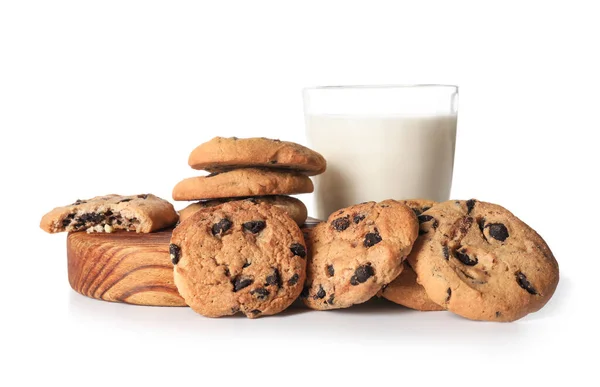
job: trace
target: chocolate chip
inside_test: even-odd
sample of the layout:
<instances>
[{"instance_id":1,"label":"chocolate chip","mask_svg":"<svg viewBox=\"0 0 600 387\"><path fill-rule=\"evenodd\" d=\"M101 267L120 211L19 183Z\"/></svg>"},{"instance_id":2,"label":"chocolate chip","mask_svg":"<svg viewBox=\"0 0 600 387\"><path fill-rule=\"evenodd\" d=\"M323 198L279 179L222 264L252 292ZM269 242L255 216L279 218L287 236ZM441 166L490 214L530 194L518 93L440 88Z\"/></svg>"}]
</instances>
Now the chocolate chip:
<instances>
[{"instance_id":1,"label":"chocolate chip","mask_svg":"<svg viewBox=\"0 0 600 387\"><path fill-rule=\"evenodd\" d=\"M432 223L432 227L435 231L439 225L439 223L437 219Z\"/></svg>"},{"instance_id":2,"label":"chocolate chip","mask_svg":"<svg viewBox=\"0 0 600 387\"><path fill-rule=\"evenodd\" d=\"M246 268L250 266L251 264L251 262L247 260L246 261L243 265L243 268Z\"/></svg>"},{"instance_id":3,"label":"chocolate chip","mask_svg":"<svg viewBox=\"0 0 600 387\"><path fill-rule=\"evenodd\" d=\"M181 250L179 246L174 244L170 244L169 247L169 252L172 263L175 265L179 262L180 258Z\"/></svg>"},{"instance_id":4,"label":"chocolate chip","mask_svg":"<svg viewBox=\"0 0 600 387\"><path fill-rule=\"evenodd\" d=\"M369 233L365 235L365 239L363 243L365 247L369 248L382 241L380 234L377 231L373 233Z\"/></svg>"},{"instance_id":5,"label":"chocolate chip","mask_svg":"<svg viewBox=\"0 0 600 387\"><path fill-rule=\"evenodd\" d=\"M451 288L447 288L447 296L445 300L446 303L449 302L449 301L451 297L452 292Z\"/></svg>"},{"instance_id":6,"label":"chocolate chip","mask_svg":"<svg viewBox=\"0 0 600 387\"><path fill-rule=\"evenodd\" d=\"M255 310L251 310L249 313L253 315L257 315L262 313L262 311L258 309L253 309Z\"/></svg>"},{"instance_id":7,"label":"chocolate chip","mask_svg":"<svg viewBox=\"0 0 600 387\"><path fill-rule=\"evenodd\" d=\"M464 264L469 266L473 266L477 264L479 260L475 256L472 258L467 255L465 250L460 250L462 251L456 251L454 254L456 258Z\"/></svg>"},{"instance_id":8,"label":"chocolate chip","mask_svg":"<svg viewBox=\"0 0 600 387\"><path fill-rule=\"evenodd\" d=\"M214 236L218 235L222 235L226 233L232 226L233 224L229 219L226 218L222 219L217 223L213 224L212 229L212 233Z\"/></svg>"},{"instance_id":9,"label":"chocolate chip","mask_svg":"<svg viewBox=\"0 0 600 387\"><path fill-rule=\"evenodd\" d=\"M527 279L527 277L520 271L516 273L516 278L519 285L521 287L527 291L529 293L533 295L537 295L538 294L536 290L532 285Z\"/></svg>"},{"instance_id":10,"label":"chocolate chip","mask_svg":"<svg viewBox=\"0 0 600 387\"><path fill-rule=\"evenodd\" d=\"M443 245L442 249L444 257L447 260L449 260L449 249L447 245Z\"/></svg>"},{"instance_id":11,"label":"chocolate chip","mask_svg":"<svg viewBox=\"0 0 600 387\"><path fill-rule=\"evenodd\" d=\"M255 296L256 298L260 300L264 300L268 297L270 293L267 289L263 288L259 288L251 291L250 294Z\"/></svg>"},{"instance_id":12,"label":"chocolate chip","mask_svg":"<svg viewBox=\"0 0 600 387\"><path fill-rule=\"evenodd\" d=\"M355 271L354 275L351 277L350 281L351 285L355 286L361 283L363 283L367 281L370 277L374 275L374 270L370 264L366 264L368 265L362 265L358 267Z\"/></svg>"},{"instance_id":13,"label":"chocolate chip","mask_svg":"<svg viewBox=\"0 0 600 387\"><path fill-rule=\"evenodd\" d=\"M82 214L79 218L81 222L85 222L96 223L101 222L104 218L105 217L101 214L95 213L84 213L86 214Z\"/></svg>"},{"instance_id":14,"label":"chocolate chip","mask_svg":"<svg viewBox=\"0 0 600 387\"><path fill-rule=\"evenodd\" d=\"M424 223L432 220L433 218L434 220L433 216L429 215L419 215L418 218L419 223Z\"/></svg>"},{"instance_id":15,"label":"chocolate chip","mask_svg":"<svg viewBox=\"0 0 600 387\"><path fill-rule=\"evenodd\" d=\"M232 282L232 283L234 287L233 291L236 292L250 285L254 282L253 279L249 278L241 277L236 277Z\"/></svg>"},{"instance_id":16,"label":"chocolate chip","mask_svg":"<svg viewBox=\"0 0 600 387\"><path fill-rule=\"evenodd\" d=\"M334 269L333 265L327 265L326 269L327 273L327 276L330 277L334 276Z\"/></svg>"},{"instance_id":17,"label":"chocolate chip","mask_svg":"<svg viewBox=\"0 0 600 387\"><path fill-rule=\"evenodd\" d=\"M265 286L273 285L277 286L281 286L281 280L280 275L278 269L274 268L273 273L267 276L266 278L266 282Z\"/></svg>"},{"instance_id":18,"label":"chocolate chip","mask_svg":"<svg viewBox=\"0 0 600 387\"><path fill-rule=\"evenodd\" d=\"M71 219L66 218L62 220L62 226L65 227L66 227L71 223Z\"/></svg>"},{"instance_id":19,"label":"chocolate chip","mask_svg":"<svg viewBox=\"0 0 600 387\"><path fill-rule=\"evenodd\" d=\"M318 290L313 297L315 299L321 299L325 297L326 295L326 293L322 286L323 285L319 285L319 289Z\"/></svg>"},{"instance_id":20,"label":"chocolate chip","mask_svg":"<svg viewBox=\"0 0 600 387\"><path fill-rule=\"evenodd\" d=\"M357 224L361 221L365 219L366 216L363 214L359 214L361 215L356 215L353 217L353 221L356 225Z\"/></svg>"},{"instance_id":21,"label":"chocolate chip","mask_svg":"<svg viewBox=\"0 0 600 387\"><path fill-rule=\"evenodd\" d=\"M331 294L327 301L327 302L329 305L333 305L334 303L334 294Z\"/></svg>"},{"instance_id":22,"label":"chocolate chip","mask_svg":"<svg viewBox=\"0 0 600 387\"><path fill-rule=\"evenodd\" d=\"M299 280L299 276L297 273L293 275L287 282L288 285L291 286L295 285L298 281Z\"/></svg>"},{"instance_id":23,"label":"chocolate chip","mask_svg":"<svg viewBox=\"0 0 600 387\"><path fill-rule=\"evenodd\" d=\"M495 313L495 317L498 318L502 317L501 316L501 312L500 311L496 311Z\"/></svg>"},{"instance_id":24,"label":"chocolate chip","mask_svg":"<svg viewBox=\"0 0 600 387\"><path fill-rule=\"evenodd\" d=\"M228 267L225 267L224 270L225 275L228 277L230 276L230 271Z\"/></svg>"},{"instance_id":25,"label":"chocolate chip","mask_svg":"<svg viewBox=\"0 0 600 387\"><path fill-rule=\"evenodd\" d=\"M423 211L417 208L412 208L412 209L414 213L417 217L422 214Z\"/></svg>"},{"instance_id":26,"label":"chocolate chip","mask_svg":"<svg viewBox=\"0 0 600 387\"><path fill-rule=\"evenodd\" d=\"M87 201L78 199L71 205L78 205L87 203Z\"/></svg>"},{"instance_id":27,"label":"chocolate chip","mask_svg":"<svg viewBox=\"0 0 600 387\"><path fill-rule=\"evenodd\" d=\"M126 198L121 200L116 204L128 202L132 200L131 198Z\"/></svg>"},{"instance_id":28,"label":"chocolate chip","mask_svg":"<svg viewBox=\"0 0 600 387\"><path fill-rule=\"evenodd\" d=\"M468 210L467 214L470 214L473 209L475 205L476 201L475 199L471 199L466 202L467 210Z\"/></svg>"},{"instance_id":29,"label":"chocolate chip","mask_svg":"<svg viewBox=\"0 0 600 387\"><path fill-rule=\"evenodd\" d=\"M349 215L345 217L343 217L335 219L331 222L332 227L337 231L340 232L346 230L350 225Z\"/></svg>"},{"instance_id":30,"label":"chocolate chip","mask_svg":"<svg viewBox=\"0 0 600 387\"><path fill-rule=\"evenodd\" d=\"M486 226L487 227L489 227L489 232L490 236L497 240L504 242L509 236L509 234L507 229L504 224L498 223L494 223Z\"/></svg>"},{"instance_id":31,"label":"chocolate chip","mask_svg":"<svg viewBox=\"0 0 600 387\"><path fill-rule=\"evenodd\" d=\"M137 195L137 197L142 199L146 199L148 198L148 194L139 194L141 195Z\"/></svg>"},{"instance_id":32,"label":"chocolate chip","mask_svg":"<svg viewBox=\"0 0 600 387\"><path fill-rule=\"evenodd\" d=\"M113 215L113 212L111 210L107 210L104 214L104 216L109 217Z\"/></svg>"},{"instance_id":33,"label":"chocolate chip","mask_svg":"<svg viewBox=\"0 0 600 387\"><path fill-rule=\"evenodd\" d=\"M256 234L263 230L266 226L266 222L261 220L257 220L259 221L253 221L247 222L243 224L244 229L251 232L251 233Z\"/></svg>"},{"instance_id":34,"label":"chocolate chip","mask_svg":"<svg viewBox=\"0 0 600 387\"><path fill-rule=\"evenodd\" d=\"M303 289L300 295L301 298L307 298L309 293L309 289L308 286L305 285L303 288Z\"/></svg>"},{"instance_id":35,"label":"chocolate chip","mask_svg":"<svg viewBox=\"0 0 600 387\"><path fill-rule=\"evenodd\" d=\"M306 250L304 246L298 243L295 243L290 246L290 249L294 255L299 256L302 258L305 258L306 256Z\"/></svg>"},{"instance_id":36,"label":"chocolate chip","mask_svg":"<svg viewBox=\"0 0 600 387\"><path fill-rule=\"evenodd\" d=\"M66 218L70 219L74 219L76 215L75 213L72 213L66 216L68 217Z\"/></svg>"}]
</instances>

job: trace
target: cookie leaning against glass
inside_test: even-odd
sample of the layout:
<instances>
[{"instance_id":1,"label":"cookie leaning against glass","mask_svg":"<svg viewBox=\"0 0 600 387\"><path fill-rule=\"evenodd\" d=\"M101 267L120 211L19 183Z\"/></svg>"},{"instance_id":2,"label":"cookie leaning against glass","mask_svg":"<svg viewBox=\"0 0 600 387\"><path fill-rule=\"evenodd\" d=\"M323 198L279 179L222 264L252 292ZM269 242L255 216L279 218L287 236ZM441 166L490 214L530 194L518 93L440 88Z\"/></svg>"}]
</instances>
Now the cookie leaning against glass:
<instances>
[{"instance_id":1,"label":"cookie leaning against glass","mask_svg":"<svg viewBox=\"0 0 600 387\"><path fill-rule=\"evenodd\" d=\"M404 261L418 235L418 224L416 216L410 208L398 201L387 200L379 203L369 202L352 206L338 211L330 216L327 222L320 223L311 229L306 229L309 254L306 285L302 295L303 302L310 308L320 310L344 308L367 301L375 295L387 284L396 278L402 270Z\"/></svg>"},{"instance_id":2,"label":"cookie leaning against glass","mask_svg":"<svg viewBox=\"0 0 600 387\"><path fill-rule=\"evenodd\" d=\"M264 204L255 204L249 201L233 201L221 205L200 210L183 222L174 230L170 247L171 258L174 266L174 278L176 286L188 305L195 311L207 317L218 317L232 315L240 312L251 318L279 313L291 305L301 292L306 270L306 250L303 236L297 224L282 209Z\"/></svg>"},{"instance_id":3,"label":"cookie leaning against glass","mask_svg":"<svg viewBox=\"0 0 600 387\"><path fill-rule=\"evenodd\" d=\"M408 262L417 274L419 281L432 301L457 314L473 320L500 321L514 321L542 308L553 295L559 280L558 264L546 243L536 232L506 209L501 206L472 199L467 201L448 201L435 206L420 215L420 236L408 258Z\"/></svg>"}]
</instances>

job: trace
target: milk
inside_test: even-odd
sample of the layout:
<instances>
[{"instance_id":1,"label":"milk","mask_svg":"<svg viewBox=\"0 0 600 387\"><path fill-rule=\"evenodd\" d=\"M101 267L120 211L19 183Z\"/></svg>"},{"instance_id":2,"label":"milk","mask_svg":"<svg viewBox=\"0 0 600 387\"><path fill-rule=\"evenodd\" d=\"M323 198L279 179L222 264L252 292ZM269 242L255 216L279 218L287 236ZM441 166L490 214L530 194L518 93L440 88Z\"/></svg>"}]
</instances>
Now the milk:
<instances>
[{"instance_id":1,"label":"milk","mask_svg":"<svg viewBox=\"0 0 600 387\"><path fill-rule=\"evenodd\" d=\"M333 115L306 115L306 129L308 144L311 148L321 153L327 159L327 169L325 173L315 177L315 208L317 218L326 219L334 211L347 206L367 201L379 201L387 199L405 199L420 198L440 201L449 200L453 168L457 119L456 115L434 116L367 116Z\"/></svg>"}]
</instances>

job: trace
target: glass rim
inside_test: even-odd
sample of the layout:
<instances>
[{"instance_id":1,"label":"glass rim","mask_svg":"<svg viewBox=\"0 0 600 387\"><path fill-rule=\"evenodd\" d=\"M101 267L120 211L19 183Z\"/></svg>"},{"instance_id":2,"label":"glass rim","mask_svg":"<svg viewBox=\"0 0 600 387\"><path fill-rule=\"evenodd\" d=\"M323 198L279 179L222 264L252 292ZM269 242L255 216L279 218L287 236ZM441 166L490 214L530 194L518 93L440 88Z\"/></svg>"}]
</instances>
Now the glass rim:
<instances>
[{"instance_id":1,"label":"glass rim","mask_svg":"<svg viewBox=\"0 0 600 387\"><path fill-rule=\"evenodd\" d=\"M368 89L372 90L381 89L405 89L428 88L453 89L458 91L459 85L441 84L383 84L381 85L333 85L319 86L307 87L303 88L303 92L314 90L335 90L358 89Z\"/></svg>"}]
</instances>

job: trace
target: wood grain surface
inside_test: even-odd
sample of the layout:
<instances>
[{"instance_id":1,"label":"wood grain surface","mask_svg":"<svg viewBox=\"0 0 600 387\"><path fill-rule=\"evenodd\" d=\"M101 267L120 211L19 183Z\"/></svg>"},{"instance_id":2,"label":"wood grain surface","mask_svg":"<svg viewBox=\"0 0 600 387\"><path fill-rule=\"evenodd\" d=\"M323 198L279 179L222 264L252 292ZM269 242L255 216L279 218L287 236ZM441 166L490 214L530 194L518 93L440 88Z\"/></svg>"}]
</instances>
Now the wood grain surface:
<instances>
[{"instance_id":1,"label":"wood grain surface","mask_svg":"<svg viewBox=\"0 0 600 387\"><path fill-rule=\"evenodd\" d=\"M107 301L156 306L186 306L185 302L178 292L173 280L173 268L169 255L169 243L172 231L168 230L145 234L132 232L125 232L88 234L84 232L70 233L67 238L68 276L71 287L76 291L86 296Z\"/></svg>"}]
</instances>

